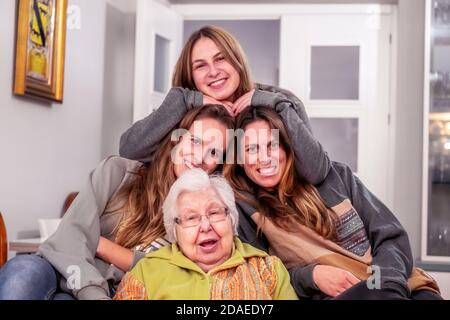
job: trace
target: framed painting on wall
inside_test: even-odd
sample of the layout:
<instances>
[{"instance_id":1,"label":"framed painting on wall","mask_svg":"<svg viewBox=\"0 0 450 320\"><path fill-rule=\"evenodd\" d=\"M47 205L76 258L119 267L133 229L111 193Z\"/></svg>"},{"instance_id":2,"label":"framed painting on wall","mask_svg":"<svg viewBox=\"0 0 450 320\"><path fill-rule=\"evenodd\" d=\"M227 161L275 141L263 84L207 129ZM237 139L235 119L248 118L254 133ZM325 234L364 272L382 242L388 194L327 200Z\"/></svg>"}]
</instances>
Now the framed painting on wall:
<instances>
[{"instance_id":1,"label":"framed painting on wall","mask_svg":"<svg viewBox=\"0 0 450 320\"><path fill-rule=\"evenodd\" d=\"M65 55L66 22L67 0L18 0L18 7L17 30L14 87L14 94L19 95L33 96L58 102L63 102L64 59Z\"/></svg>"}]
</instances>

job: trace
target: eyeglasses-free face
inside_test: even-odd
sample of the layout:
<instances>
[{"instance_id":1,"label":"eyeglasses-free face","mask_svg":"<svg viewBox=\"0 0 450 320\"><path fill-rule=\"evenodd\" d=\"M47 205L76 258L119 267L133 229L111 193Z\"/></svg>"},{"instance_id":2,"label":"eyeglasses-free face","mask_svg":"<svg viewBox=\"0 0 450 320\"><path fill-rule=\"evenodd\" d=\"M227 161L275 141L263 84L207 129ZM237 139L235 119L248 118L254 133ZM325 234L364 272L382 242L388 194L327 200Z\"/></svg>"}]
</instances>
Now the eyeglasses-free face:
<instances>
[{"instance_id":1,"label":"eyeglasses-free face","mask_svg":"<svg viewBox=\"0 0 450 320\"><path fill-rule=\"evenodd\" d=\"M238 72L227 59L214 42L214 41L206 37L201 37L195 44L192 49L191 56L191 61L193 78L196 88L204 94L213 98L219 101L226 100L233 101L235 92L239 86L240 82L240 76Z\"/></svg>"},{"instance_id":2,"label":"eyeglasses-free face","mask_svg":"<svg viewBox=\"0 0 450 320\"><path fill-rule=\"evenodd\" d=\"M184 192L179 196L177 201L178 217L175 231L177 236L177 242L180 249L185 256L195 263L206 272L225 261L231 256L234 245L234 233L232 223L225 205L213 188L204 190L192 192Z\"/></svg>"},{"instance_id":3,"label":"eyeglasses-free face","mask_svg":"<svg viewBox=\"0 0 450 320\"><path fill-rule=\"evenodd\" d=\"M217 120L210 118L203 118L194 122L186 133L181 137L180 141L176 146L174 151L172 161L174 161L174 173L178 178L184 171L195 168L200 168L208 173L212 173L223 160L223 155L227 145L226 126Z\"/></svg>"},{"instance_id":4,"label":"eyeglasses-free face","mask_svg":"<svg viewBox=\"0 0 450 320\"><path fill-rule=\"evenodd\" d=\"M267 121L263 120L258 120L248 124L245 128L245 132L244 136L241 140L241 151L243 155L244 162L243 167L247 176L256 184L264 188L273 188L279 184L286 168L287 160L287 156L284 148L279 142L279 138L274 136L274 132Z\"/></svg>"}]
</instances>

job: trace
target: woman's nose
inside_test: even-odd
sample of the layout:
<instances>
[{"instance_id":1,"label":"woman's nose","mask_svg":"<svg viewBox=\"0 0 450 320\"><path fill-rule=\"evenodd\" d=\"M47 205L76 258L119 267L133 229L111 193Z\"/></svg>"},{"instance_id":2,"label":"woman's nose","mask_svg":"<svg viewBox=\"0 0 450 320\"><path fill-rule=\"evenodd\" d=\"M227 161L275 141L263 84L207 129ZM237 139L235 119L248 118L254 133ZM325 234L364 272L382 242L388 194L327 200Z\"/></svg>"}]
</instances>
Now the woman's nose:
<instances>
[{"instance_id":1,"label":"woman's nose","mask_svg":"<svg viewBox=\"0 0 450 320\"><path fill-rule=\"evenodd\" d=\"M219 73L219 71L214 64L212 64L209 69L209 71L208 75L211 77L216 77Z\"/></svg>"},{"instance_id":2,"label":"woman's nose","mask_svg":"<svg viewBox=\"0 0 450 320\"><path fill-rule=\"evenodd\" d=\"M211 151L208 149L209 150L204 150L202 156L202 164L207 165L211 164L216 162L215 156L211 155Z\"/></svg>"},{"instance_id":3,"label":"woman's nose","mask_svg":"<svg viewBox=\"0 0 450 320\"><path fill-rule=\"evenodd\" d=\"M258 159L261 164L266 164L270 162L271 160L270 155L269 155L267 150L262 148L259 152L259 156Z\"/></svg>"},{"instance_id":4,"label":"woman's nose","mask_svg":"<svg viewBox=\"0 0 450 320\"><path fill-rule=\"evenodd\" d=\"M210 230L211 229L211 225L208 218L206 216L202 216L201 218L200 228L202 232L206 232Z\"/></svg>"},{"instance_id":5,"label":"woman's nose","mask_svg":"<svg viewBox=\"0 0 450 320\"><path fill-rule=\"evenodd\" d=\"M203 157L200 155L194 154L193 159L193 163L197 166L201 166L204 162Z\"/></svg>"}]
</instances>

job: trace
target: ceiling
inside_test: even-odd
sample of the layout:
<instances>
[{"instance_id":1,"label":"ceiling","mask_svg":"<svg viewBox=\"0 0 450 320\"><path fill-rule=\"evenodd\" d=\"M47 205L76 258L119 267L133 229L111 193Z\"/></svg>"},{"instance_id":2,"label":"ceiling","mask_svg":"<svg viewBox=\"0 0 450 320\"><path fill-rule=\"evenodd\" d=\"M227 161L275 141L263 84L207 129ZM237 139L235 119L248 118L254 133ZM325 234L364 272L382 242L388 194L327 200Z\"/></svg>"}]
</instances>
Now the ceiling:
<instances>
[{"instance_id":1,"label":"ceiling","mask_svg":"<svg viewBox=\"0 0 450 320\"><path fill-rule=\"evenodd\" d=\"M399 0L169 0L170 3L175 4L275 4L279 3L290 4L321 4L325 3L334 4L397 4Z\"/></svg>"}]
</instances>

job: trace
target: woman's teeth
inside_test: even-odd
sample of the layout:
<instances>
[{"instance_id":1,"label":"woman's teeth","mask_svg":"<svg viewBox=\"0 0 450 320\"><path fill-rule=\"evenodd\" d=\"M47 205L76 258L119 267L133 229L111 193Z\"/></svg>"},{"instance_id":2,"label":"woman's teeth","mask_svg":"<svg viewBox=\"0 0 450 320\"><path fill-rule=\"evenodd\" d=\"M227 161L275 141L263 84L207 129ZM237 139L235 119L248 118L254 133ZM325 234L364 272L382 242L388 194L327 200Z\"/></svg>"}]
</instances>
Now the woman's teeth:
<instances>
[{"instance_id":1,"label":"woman's teeth","mask_svg":"<svg viewBox=\"0 0 450 320\"><path fill-rule=\"evenodd\" d=\"M185 166L189 168L190 169L194 169L195 167L192 163L186 160L184 160L184 162Z\"/></svg>"},{"instance_id":2,"label":"woman's teeth","mask_svg":"<svg viewBox=\"0 0 450 320\"><path fill-rule=\"evenodd\" d=\"M226 79L223 79L210 83L210 86L214 88L219 87L226 81Z\"/></svg>"},{"instance_id":3,"label":"woman's teeth","mask_svg":"<svg viewBox=\"0 0 450 320\"><path fill-rule=\"evenodd\" d=\"M261 168L257 170L260 174L261 175L265 176L269 176L275 174L277 169L277 167L275 166L271 167L265 168Z\"/></svg>"},{"instance_id":4,"label":"woman's teeth","mask_svg":"<svg viewBox=\"0 0 450 320\"><path fill-rule=\"evenodd\" d=\"M217 240L207 240L209 241L204 241L200 243L200 246L206 247L210 247L216 244L217 242Z\"/></svg>"}]
</instances>

